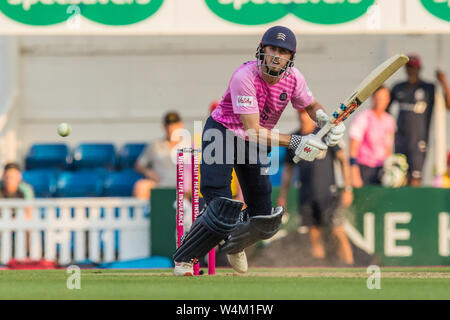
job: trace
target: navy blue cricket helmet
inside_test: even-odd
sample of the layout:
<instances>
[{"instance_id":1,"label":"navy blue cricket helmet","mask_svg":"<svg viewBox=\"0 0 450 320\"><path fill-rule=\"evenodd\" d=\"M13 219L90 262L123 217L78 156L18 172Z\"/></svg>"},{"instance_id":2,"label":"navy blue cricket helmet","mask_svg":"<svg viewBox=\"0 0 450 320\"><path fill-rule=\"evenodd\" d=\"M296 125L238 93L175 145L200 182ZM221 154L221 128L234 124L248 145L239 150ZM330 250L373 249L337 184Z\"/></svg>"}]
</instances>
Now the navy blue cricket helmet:
<instances>
[{"instance_id":1,"label":"navy blue cricket helmet","mask_svg":"<svg viewBox=\"0 0 450 320\"><path fill-rule=\"evenodd\" d=\"M294 33L289 29L285 27L281 26L275 26L268 29L264 34L262 38L261 43L263 47L268 45L283 48L295 53L297 44L296 38Z\"/></svg>"},{"instance_id":2,"label":"navy blue cricket helmet","mask_svg":"<svg viewBox=\"0 0 450 320\"><path fill-rule=\"evenodd\" d=\"M295 34L288 28L283 26L275 26L268 29L263 35L260 43L257 50L256 56L258 60L258 64L261 69L262 73L274 77L280 78L280 77L289 75L289 69L294 66L294 61L297 45ZM265 59L266 53L265 55L263 48L266 46L272 46L281 48L289 50L292 53L290 58L285 67L278 71L272 71L267 64Z\"/></svg>"}]
</instances>

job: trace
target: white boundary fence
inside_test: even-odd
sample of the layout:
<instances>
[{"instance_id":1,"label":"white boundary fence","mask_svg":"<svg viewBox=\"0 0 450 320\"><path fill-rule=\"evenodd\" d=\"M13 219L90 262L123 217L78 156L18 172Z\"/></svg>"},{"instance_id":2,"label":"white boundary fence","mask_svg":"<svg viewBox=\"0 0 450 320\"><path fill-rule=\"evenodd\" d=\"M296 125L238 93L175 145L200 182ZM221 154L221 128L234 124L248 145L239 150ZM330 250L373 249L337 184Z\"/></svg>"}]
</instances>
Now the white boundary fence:
<instances>
[{"instance_id":1,"label":"white boundary fence","mask_svg":"<svg viewBox=\"0 0 450 320\"><path fill-rule=\"evenodd\" d=\"M56 261L63 265L88 259L94 263L141 258L150 256L150 229L149 202L132 198L59 198L57 199L38 199L30 201L22 200L0 200L0 263L5 264L12 258L21 259L25 258L38 259L44 258L52 261Z\"/></svg>"}]
</instances>

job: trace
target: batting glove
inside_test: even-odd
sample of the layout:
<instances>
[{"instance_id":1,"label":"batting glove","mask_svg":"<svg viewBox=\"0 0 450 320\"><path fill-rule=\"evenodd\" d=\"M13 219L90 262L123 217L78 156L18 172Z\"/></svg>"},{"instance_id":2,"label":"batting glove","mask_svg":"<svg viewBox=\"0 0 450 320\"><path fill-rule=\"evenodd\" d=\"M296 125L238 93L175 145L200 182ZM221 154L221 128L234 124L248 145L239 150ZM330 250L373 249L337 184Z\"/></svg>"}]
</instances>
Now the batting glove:
<instances>
[{"instance_id":1,"label":"batting glove","mask_svg":"<svg viewBox=\"0 0 450 320\"><path fill-rule=\"evenodd\" d=\"M320 109L316 111L316 123L319 128L321 128L325 126L330 120L329 116L321 109Z\"/></svg>"},{"instance_id":2,"label":"batting glove","mask_svg":"<svg viewBox=\"0 0 450 320\"><path fill-rule=\"evenodd\" d=\"M343 138L346 128L343 122L341 122L336 126L331 129L324 137L323 139L327 146L332 147L338 144L339 141Z\"/></svg>"},{"instance_id":3,"label":"batting glove","mask_svg":"<svg viewBox=\"0 0 450 320\"><path fill-rule=\"evenodd\" d=\"M288 148L295 151L294 162L297 163L302 159L308 161L314 161L318 155L322 153L323 151L327 150L327 145L320 139L313 134L305 136L293 135L292 134L290 143Z\"/></svg>"},{"instance_id":4,"label":"batting glove","mask_svg":"<svg viewBox=\"0 0 450 320\"><path fill-rule=\"evenodd\" d=\"M344 123L341 122L341 123L334 127L323 137L323 141L327 144L328 147L332 147L336 145L343 137L346 129ZM320 109L316 111L316 122L319 128L321 128L328 124L330 120L329 116L321 109Z\"/></svg>"}]
</instances>

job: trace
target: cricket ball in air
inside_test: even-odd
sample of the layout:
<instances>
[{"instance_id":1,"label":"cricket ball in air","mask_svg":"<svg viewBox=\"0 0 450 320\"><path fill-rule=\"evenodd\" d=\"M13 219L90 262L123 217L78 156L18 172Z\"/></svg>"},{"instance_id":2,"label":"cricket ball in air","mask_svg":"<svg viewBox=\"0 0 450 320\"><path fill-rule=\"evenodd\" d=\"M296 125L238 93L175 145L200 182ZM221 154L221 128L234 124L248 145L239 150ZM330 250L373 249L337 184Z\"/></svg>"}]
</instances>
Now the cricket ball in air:
<instances>
[{"instance_id":1,"label":"cricket ball in air","mask_svg":"<svg viewBox=\"0 0 450 320\"><path fill-rule=\"evenodd\" d=\"M68 123L62 122L64 123L60 123L57 128L57 131L60 136L64 137L68 136L71 132L71 127Z\"/></svg>"}]
</instances>

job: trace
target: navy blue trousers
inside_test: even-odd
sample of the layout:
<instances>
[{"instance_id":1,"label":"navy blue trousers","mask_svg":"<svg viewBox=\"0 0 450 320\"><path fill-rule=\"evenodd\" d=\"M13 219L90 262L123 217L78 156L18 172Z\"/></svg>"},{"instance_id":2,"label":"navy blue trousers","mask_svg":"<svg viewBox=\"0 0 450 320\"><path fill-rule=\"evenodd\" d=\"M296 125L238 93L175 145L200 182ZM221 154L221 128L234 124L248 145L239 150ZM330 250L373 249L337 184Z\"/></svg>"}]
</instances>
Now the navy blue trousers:
<instances>
[{"instance_id":1,"label":"navy blue trousers","mask_svg":"<svg viewBox=\"0 0 450 320\"><path fill-rule=\"evenodd\" d=\"M254 143L250 143L238 137L220 123L209 117L205 125L202 136L202 161L200 165L200 190L207 204L215 198L220 197L232 198L231 186L232 174L233 169L235 169L250 216L271 214L272 208L271 197L272 187L268 173L269 165L269 160L267 155L270 151L270 147L260 146Z\"/></svg>"}]
</instances>

